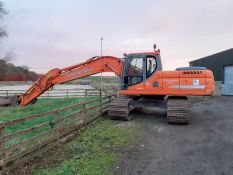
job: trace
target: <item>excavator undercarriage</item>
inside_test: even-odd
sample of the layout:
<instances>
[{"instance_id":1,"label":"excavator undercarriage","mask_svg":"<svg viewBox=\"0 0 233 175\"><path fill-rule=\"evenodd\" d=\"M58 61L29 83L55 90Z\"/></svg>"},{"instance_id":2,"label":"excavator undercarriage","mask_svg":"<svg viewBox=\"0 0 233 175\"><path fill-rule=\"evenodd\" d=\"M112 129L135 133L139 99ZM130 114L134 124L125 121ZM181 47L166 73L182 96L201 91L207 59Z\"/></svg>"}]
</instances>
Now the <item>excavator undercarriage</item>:
<instances>
[{"instance_id":1,"label":"excavator undercarriage","mask_svg":"<svg viewBox=\"0 0 233 175\"><path fill-rule=\"evenodd\" d=\"M170 96L166 98L164 97L166 96L145 97L136 96L124 96L120 95L110 103L110 106L108 110L108 115L110 115L112 119L121 120L127 120L127 121L131 119L135 110L140 109L142 109L148 107L157 107L162 108L167 110L167 119L168 123L173 124L189 124L190 120L190 110L191 106L189 102L187 97L174 96Z\"/></svg>"}]
</instances>

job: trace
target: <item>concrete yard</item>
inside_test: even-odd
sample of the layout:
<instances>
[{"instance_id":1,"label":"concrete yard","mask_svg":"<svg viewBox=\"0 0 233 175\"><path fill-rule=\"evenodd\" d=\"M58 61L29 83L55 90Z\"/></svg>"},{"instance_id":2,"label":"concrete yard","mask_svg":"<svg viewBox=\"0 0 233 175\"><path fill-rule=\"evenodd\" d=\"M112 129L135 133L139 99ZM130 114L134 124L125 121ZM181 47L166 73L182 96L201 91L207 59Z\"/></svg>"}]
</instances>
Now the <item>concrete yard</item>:
<instances>
[{"instance_id":1,"label":"concrete yard","mask_svg":"<svg viewBox=\"0 0 233 175\"><path fill-rule=\"evenodd\" d=\"M120 157L120 161L115 170L115 174L124 175L206 175L229 175L233 174L233 97L210 97L205 100L197 99L192 99L192 122L188 125L170 125L166 123L166 112L159 109L146 109L135 115L131 122L134 122L142 124L142 132L132 146L119 151Z\"/></svg>"}]
</instances>

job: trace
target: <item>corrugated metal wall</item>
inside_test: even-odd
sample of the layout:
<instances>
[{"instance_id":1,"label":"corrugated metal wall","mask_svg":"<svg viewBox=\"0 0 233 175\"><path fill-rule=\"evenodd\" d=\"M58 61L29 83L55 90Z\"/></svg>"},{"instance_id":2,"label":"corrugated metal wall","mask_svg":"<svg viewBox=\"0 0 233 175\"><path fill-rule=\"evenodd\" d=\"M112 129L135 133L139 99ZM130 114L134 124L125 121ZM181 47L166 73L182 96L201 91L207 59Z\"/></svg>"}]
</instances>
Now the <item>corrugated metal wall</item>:
<instances>
[{"instance_id":1,"label":"corrugated metal wall","mask_svg":"<svg viewBox=\"0 0 233 175\"><path fill-rule=\"evenodd\" d=\"M206 57L195 60L190 62L190 66L203 66L213 71L215 79L215 81L222 81L224 84L224 66L231 65L233 65L233 48L222 52L217 53Z\"/></svg>"}]
</instances>

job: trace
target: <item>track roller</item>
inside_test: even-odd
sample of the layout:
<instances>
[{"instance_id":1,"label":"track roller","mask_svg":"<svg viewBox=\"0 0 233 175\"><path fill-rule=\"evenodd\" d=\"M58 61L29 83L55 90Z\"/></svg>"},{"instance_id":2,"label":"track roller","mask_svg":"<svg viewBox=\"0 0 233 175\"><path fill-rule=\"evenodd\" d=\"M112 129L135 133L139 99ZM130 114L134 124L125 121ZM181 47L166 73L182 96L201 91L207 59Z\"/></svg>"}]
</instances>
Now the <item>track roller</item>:
<instances>
[{"instance_id":1,"label":"track roller","mask_svg":"<svg viewBox=\"0 0 233 175\"><path fill-rule=\"evenodd\" d=\"M188 100L187 97L182 97L170 96L172 97L168 97L167 102L167 120L169 124L189 124L190 120L190 109L191 105Z\"/></svg>"},{"instance_id":2,"label":"track roller","mask_svg":"<svg viewBox=\"0 0 233 175\"><path fill-rule=\"evenodd\" d=\"M121 96L121 95L119 96L111 102L108 110L108 115L111 116L111 119L120 120L130 120L132 116L131 114L130 116L130 111L131 111L130 107L130 103L134 100L133 97L125 96Z\"/></svg>"}]
</instances>

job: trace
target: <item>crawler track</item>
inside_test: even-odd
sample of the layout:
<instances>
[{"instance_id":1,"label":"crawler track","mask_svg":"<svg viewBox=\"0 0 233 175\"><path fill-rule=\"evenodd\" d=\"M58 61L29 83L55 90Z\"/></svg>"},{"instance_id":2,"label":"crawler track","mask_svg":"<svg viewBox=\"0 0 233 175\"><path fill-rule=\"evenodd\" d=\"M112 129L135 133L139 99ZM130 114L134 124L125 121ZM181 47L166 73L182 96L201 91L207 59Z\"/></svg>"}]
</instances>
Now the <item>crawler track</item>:
<instances>
[{"instance_id":1,"label":"crawler track","mask_svg":"<svg viewBox=\"0 0 233 175\"><path fill-rule=\"evenodd\" d=\"M168 123L173 124L189 124L190 120L190 108L191 106L187 98L188 97L168 97L167 106L167 119Z\"/></svg>"},{"instance_id":2,"label":"crawler track","mask_svg":"<svg viewBox=\"0 0 233 175\"><path fill-rule=\"evenodd\" d=\"M108 114L110 115L112 119L123 120L130 120L132 116L130 114L130 103L134 100L133 97L125 96L121 96L121 95L119 96L110 103L110 106L108 110Z\"/></svg>"}]
</instances>

